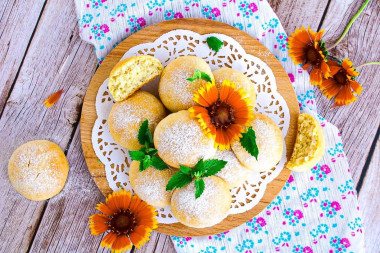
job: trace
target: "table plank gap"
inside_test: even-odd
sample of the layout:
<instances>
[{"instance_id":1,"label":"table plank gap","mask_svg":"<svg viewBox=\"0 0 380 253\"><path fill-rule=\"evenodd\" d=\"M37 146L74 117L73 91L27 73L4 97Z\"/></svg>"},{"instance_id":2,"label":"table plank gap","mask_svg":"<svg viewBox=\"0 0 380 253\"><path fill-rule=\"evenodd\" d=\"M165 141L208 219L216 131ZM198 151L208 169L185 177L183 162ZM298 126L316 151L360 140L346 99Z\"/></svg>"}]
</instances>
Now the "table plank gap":
<instances>
[{"instance_id":1,"label":"table plank gap","mask_svg":"<svg viewBox=\"0 0 380 253\"><path fill-rule=\"evenodd\" d=\"M322 16L320 21L318 27L317 31L320 31L324 20L328 11L331 1L332 0L328 0L327 4Z\"/></svg>"},{"instance_id":2,"label":"table plank gap","mask_svg":"<svg viewBox=\"0 0 380 253\"><path fill-rule=\"evenodd\" d=\"M46 200L44 204L43 208L41 212L41 214L37 222L36 227L34 231L31 239L31 243L30 243L28 248L27 251L29 253L31 248L32 242L33 242L39 228L42 220L42 218L46 210L47 205L49 200Z\"/></svg>"}]
</instances>

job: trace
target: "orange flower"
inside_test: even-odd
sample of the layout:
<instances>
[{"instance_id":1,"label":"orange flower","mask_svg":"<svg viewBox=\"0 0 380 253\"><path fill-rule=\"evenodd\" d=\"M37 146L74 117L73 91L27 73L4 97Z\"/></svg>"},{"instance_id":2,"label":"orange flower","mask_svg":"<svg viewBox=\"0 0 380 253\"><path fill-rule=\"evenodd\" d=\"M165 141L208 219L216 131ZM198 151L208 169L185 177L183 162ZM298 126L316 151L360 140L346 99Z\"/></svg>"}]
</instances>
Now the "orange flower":
<instances>
[{"instance_id":1,"label":"orange flower","mask_svg":"<svg viewBox=\"0 0 380 253\"><path fill-rule=\"evenodd\" d=\"M131 193L126 191L125 188L111 194L106 198L106 204L100 203L95 207L103 214L96 214L89 217L89 226L92 235L99 235L108 231L110 232L102 239L101 247L111 248L111 251L117 253L131 249L133 244L139 249L145 242L149 240L150 232L157 227L156 213L155 208L142 201L137 195L131 196Z\"/></svg>"},{"instance_id":2,"label":"orange flower","mask_svg":"<svg viewBox=\"0 0 380 253\"><path fill-rule=\"evenodd\" d=\"M359 74L353 66L353 63L348 59L344 59L341 65L335 61L328 61L328 64L331 70L331 77L327 78L323 78L322 84L319 87L325 96L330 99L335 96L335 106L340 106L349 104L355 101L357 98L354 94L360 95L362 91L362 86L354 80Z\"/></svg>"},{"instance_id":3,"label":"orange flower","mask_svg":"<svg viewBox=\"0 0 380 253\"><path fill-rule=\"evenodd\" d=\"M295 64L303 64L302 67L305 71L311 66L310 80L311 84L320 85L322 82L322 78L324 75L327 79L330 75L330 69L327 63L326 55L328 54L325 48L325 43L321 40L324 30L316 33L309 28L309 26L307 31L302 25L301 29L297 28L294 34L293 32L288 39L289 54Z\"/></svg>"},{"instance_id":4,"label":"orange flower","mask_svg":"<svg viewBox=\"0 0 380 253\"><path fill-rule=\"evenodd\" d=\"M205 134L214 138L215 142L215 149L217 146L221 150L230 149L231 144L242 136L241 133L245 131L245 127L250 125L253 115L253 108L250 106L251 102L247 95L242 89L236 90L236 86L228 80L224 80L220 88L220 93L214 83L208 83L197 91L194 95L193 100L199 104L199 106L194 106L189 109L192 117L197 118Z\"/></svg>"},{"instance_id":5,"label":"orange flower","mask_svg":"<svg viewBox=\"0 0 380 253\"><path fill-rule=\"evenodd\" d=\"M44 105L48 108L49 108L57 102L60 98L62 94L63 90L64 89L62 89L57 92L56 92L51 95L44 101Z\"/></svg>"}]
</instances>

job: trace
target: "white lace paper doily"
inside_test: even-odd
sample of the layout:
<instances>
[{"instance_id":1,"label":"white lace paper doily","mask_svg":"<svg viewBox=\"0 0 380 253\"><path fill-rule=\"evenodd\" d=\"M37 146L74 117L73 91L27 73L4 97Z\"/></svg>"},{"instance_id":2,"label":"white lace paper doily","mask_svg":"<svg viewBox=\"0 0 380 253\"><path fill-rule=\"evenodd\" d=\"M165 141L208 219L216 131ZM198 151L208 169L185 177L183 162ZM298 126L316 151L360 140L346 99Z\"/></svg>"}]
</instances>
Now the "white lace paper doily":
<instances>
[{"instance_id":1,"label":"white lace paper doily","mask_svg":"<svg viewBox=\"0 0 380 253\"><path fill-rule=\"evenodd\" d=\"M164 67L175 58L188 55L195 55L204 59L210 66L214 70L225 67L236 69L244 73L254 84L257 94L257 100L255 111L265 114L275 121L280 128L283 136L287 135L290 119L289 109L284 99L277 91L276 81L272 71L265 62L254 56L247 54L240 44L231 37L221 34L209 34L201 35L189 30L174 30L161 36L152 43L146 43L135 46L125 53L122 59L133 56L144 54L152 55L160 60ZM116 192L121 184L127 190L132 191L129 181L128 171L131 160L126 149L118 145L110 135L107 120L114 101L108 90L108 79L106 79L99 89L96 100L97 119L94 125L92 133L92 143L96 154L105 167L107 180L111 189ZM242 185L231 190L232 196L232 204L229 214L242 213L253 208L261 199L266 189L266 185L279 175L286 161L286 146L284 142L284 149L282 159L276 167L268 171L260 173L253 173ZM172 214L170 207L158 208L158 222L163 223L174 223L178 222ZM210 36L214 36L225 42L224 46L217 52L210 50L205 40ZM142 87L158 97L158 79Z\"/></svg>"}]
</instances>

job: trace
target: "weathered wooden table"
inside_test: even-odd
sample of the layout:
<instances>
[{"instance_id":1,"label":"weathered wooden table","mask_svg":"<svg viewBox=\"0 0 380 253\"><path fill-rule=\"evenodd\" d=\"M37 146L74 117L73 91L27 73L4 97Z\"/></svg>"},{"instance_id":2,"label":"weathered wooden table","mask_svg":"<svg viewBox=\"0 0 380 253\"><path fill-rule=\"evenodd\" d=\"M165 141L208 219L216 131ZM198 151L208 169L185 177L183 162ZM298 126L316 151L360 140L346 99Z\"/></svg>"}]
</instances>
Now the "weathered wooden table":
<instances>
[{"instance_id":1,"label":"weathered wooden table","mask_svg":"<svg viewBox=\"0 0 380 253\"><path fill-rule=\"evenodd\" d=\"M102 236L95 237L90 234L86 218L96 211L92 208L104 198L91 178L84 160L80 144L79 121L83 98L90 80L96 69L96 58L92 46L81 40L78 33L74 1L42 0L1 0L0 5L0 204L0 252L101 252L106 251L99 247ZM359 70L363 72L357 80L363 85L363 95L353 104L342 108L330 109L334 103L326 99L316 90L318 107L321 115L341 129L345 148L358 194L366 231L366 246L368 252L378 252L380 245L379 187L380 183L380 137L380 67L369 66ZM21 197L11 186L8 179L7 164L12 152L20 145L33 139L48 139L60 145L67 155L70 165L70 173L64 190L58 195L48 201L34 202ZM349 20L360 7L362 1L344 0L269 0L288 33L302 25L310 25L313 30L325 28L327 33L324 38L330 45L339 37ZM366 62L380 60L380 1L373 0L354 24L348 35L332 53L340 58L349 57L357 65ZM175 252L169 236L153 233L151 240L140 250L134 252ZM59 102L48 110L42 103L48 96L64 87L64 92Z\"/></svg>"}]
</instances>

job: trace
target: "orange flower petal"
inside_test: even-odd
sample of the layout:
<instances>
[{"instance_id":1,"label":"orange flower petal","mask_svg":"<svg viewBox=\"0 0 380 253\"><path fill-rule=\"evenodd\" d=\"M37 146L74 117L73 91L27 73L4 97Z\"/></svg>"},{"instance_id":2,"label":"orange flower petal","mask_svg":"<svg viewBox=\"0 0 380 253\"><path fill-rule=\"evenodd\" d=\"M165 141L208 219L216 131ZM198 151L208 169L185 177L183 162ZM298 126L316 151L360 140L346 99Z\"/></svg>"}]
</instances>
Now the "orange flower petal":
<instances>
[{"instance_id":1,"label":"orange flower petal","mask_svg":"<svg viewBox=\"0 0 380 253\"><path fill-rule=\"evenodd\" d=\"M353 89L356 94L361 95L362 89L362 87L358 82L354 81L350 81L351 88Z\"/></svg>"},{"instance_id":2,"label":"orange flower petal","mask_svg":"<svg viewBox=\"0 0 380 253\"><path fill-rule=\"evenodd\" d=\"M150 233L149 229L143 226L139 226L135 228L133 232L129 235L132 242L135 247L136 245L136 248L140 249L141 246L145 244L145 242L149 239Z\"/></svg>"},{"instance_id":3,"label":"orange flower petal","mask_svg":"<svg viewBox=\"0 0 380 253\"><path fill-rule=\"evenodd\" d=\"M60 98L63 92L63 89L62 89L57 92L56 92L51 95L44 101L44 105L48 108L49 108L57 102Z\"/></svg>"},{"instance_id":4,"label":"orange flower petal","mask_svg":"<svg viewBox=\"0 0 380 253\"><path fill-rule=\"evenodd\" d=\"M101 242L100 246L104 248L104 247L108 249L110 248L116 239L117 238L117 234L113 232L109 232L103 239Z\"/></svg>"},{"instance_id":5,"label":"orange flower petal","mask_svg":"<svg viewBox=\"0 0 380 253\"><path fill-rule=\"evenodd\" d=\"M331 78L327 79L323 79L323 81L321 85L319 87L325 96L329 99L333 97L340 91L341 87L334 79L335 78Z\"/></svg>"},{"instance_id":6,"label":"orange flower petal","mask_svg":"<svg viewBox=\"0 0 380 253\"><path fill-rule=\"evenodd\" d=\"M322 82L322 73L321 69L314 67L310 74L310 80L311 84L318 85L320 85Z\"/></svg>"},{"instance_id":7,"label":"orange flower petal","mask_svg":"<svg viewBox=\"0 0 380 253\"><path fill-rule=\"evenodd\" d=\"M338 71L341 70L342 67L335 61L332 61L330 60L326 63L329 65L330 71L330 76L335 76L333 75L337 74Z\"/></svg>"},{"instance_id":8,"label":"orange flower petal","mask_svg":"<svg viewBox=\"0 0 380 253\"><path fill-rule=\"evenodd\" d=\"M351 87L348 85L343 86L335 98L335 106L338 106L347 105L354 102L357 98L352 94Z\"/></svg>"},{"instance_id":9,"label":"orange flower petal","mask_svg":"<svg viewBox=\"0 0 380 253\"><path fill-rule=\"evenodd\" d=\"M100 214L96 214L89 217L89 223L90 231L92 235L98 235L102 234L108 230L109 228L107 223L105 222L109 222L109 221L108 217L105 216Z\"/></svg>"},{"instance_id":10,"label":"orange flower petal","mask_svg":"<svg viewBox=\"0 0 380 253\"><path fill-rule=\"evenodd\" d=\"M111 250L111 252L118 253L119 253L130 250L132 248L132 244L128 237L125 235L119 235L115 240L112 245Z\"/></svg>"},{"instance_id":11,"label":"orange flower petal","mask_svg":"<svg viewBox=\"0 0 380 253\"><path fill-rule=\"evenodd\" d=\"M330 70L329 66L326 62L322 61L321 64L321 70L325 78L327 78L331 76L330 74Z\"/></svg>"},{"instance_id":12,"label":"orange flower petal","mask_svg":"<svg viewBox=\"0 0 380 253\"><path fill-rule=\"evenodd\" d=\"M99 202L95 208L96 209L103 213L104 214L110 216L114 214L114 213L108 206L101 202L100 203Z\"/></svg>"}]
</instances>

